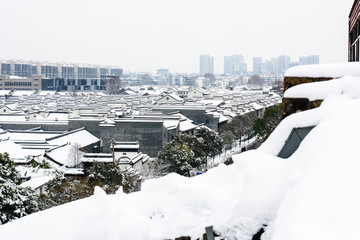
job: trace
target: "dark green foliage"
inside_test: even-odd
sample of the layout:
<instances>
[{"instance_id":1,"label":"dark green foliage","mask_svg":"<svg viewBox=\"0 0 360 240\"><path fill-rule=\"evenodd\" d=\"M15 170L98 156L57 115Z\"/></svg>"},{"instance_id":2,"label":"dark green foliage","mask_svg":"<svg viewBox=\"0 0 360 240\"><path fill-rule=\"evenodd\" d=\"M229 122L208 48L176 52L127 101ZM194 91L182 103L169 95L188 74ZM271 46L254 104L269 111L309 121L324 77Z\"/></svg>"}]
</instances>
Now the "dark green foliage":
<instances>
[{"instance_id":1,"label":"dark green foliage","mask_svg":"<svg viewBox=\"0 0 360 240\"><path fill-rule=\"evenodd\" d=\"M194 136L189 136L184 134L174 138L172 141L165 145L158 155L158 159L162 162L164 166L167 166L167 172L175 172L181 175L190 176L190 172L193 168L197 168L206 162L205 159L205 155L202 149L203 149L202 145L203 139L198 139Z\"/></svg>"},{"instance_id":2,"label":"dark green foliage","mask_svg":"<svg viewBox=\"0 0 360 240\"><path fill-rule=\"evenodd\" d=\"M141 177L138 173L132 172L125 171L127 172L123 172L123 177L122 182L123 192L125 193L129 193L139 191L141 190L141 185L142 179Z\"/></svg>"},{"instance_id":3,"label":"dark green foliage","mask_svg":"<svg viewBox=\"0 0 360 240\"><path fill-rule=\"evenodd\" d=\"M56 206L73 201L88 197L92 195L94 190L92 186L88 185L84 179L76 179L69 181L62 175L60 173L58 176L49 182L46 186L48 191L46 195L42 194L39 199L39 205L41 210L43 210L51 207Z\"/></svg>"},{"instance_id":4,"label":"dark green foliage","mask_svg":"<svg viewBox=\"0 0 360 240\"><path fill-rule=\"evenodd\" d=\"M16 169L15 168L15 164L10 158L8 154L9 153L3 153L5 154L0 153L0 178L1 178L5 180L10 180L16 184L18 184L20 180L20 176Z\"/></svg>"},{"instance_id":5,"label":"dark green foliage","mask_svg":"<svg viewBox=\"0 0 360 240\"><path fill-rule=\"evenodd\" d=\"M218 154L220 154L222 150L222 146L223 140L217 133L206 128L200 128L195 134L196 138L201 140L202 146L202 151L204 152L205 156L214 157Z\"/></svg>"},{"instance_id":6,"label":"dark green foliage","mask_svg":"<svg viewBox=\"0 0 360 240\"><path fill-rule=\"evenodd\" d=\"M115 193L118 188L122 185L123 177L123 173L118 166L114 166L112 163L94 162L92 167L91 167L89 171L90 173L88 177L87 181L90 186L99 186L104 189L106 193L111 194Z\"/></svg>"},{"instance_id":7,"label":"dark green foliage","mask_svg":"<svg viewBox=\"0 0 360 240\"><path fill-rule=\"evenodd\" d=\"M234 142L235 141L233 133L230 131L226 131L221 134L222 140L223 138L223 143L225 147L225 150L231 150L232 146L232 145Z\"/></svg>"},{"instance_id":8,"label":"dark green foliage","mask_svg":"<svg viewBox=\"0 0 360 240\"><path fill-rule=\"evenodd\" d=\"M36 196L30 188L21 187L10 180L6 181L0 178L0 224L4 224L12 220L17 219L37 211L39 210Z\"/></svg>"},{"instance_id":9,"label":"dark green foliage","mask_svg":"<svg viewBox=\"0 0 360 240\"><path fill-rule=\"evenodd\" d=\"M122 185L124 193L128 193L141 190L141 178L136 171L129 172L127 171L123 171L116 165L115 167L113 163L94 162L92 167L89 170L89 176L77 179L67 179L62 175L60 174L54 179L47 184L48 193L40 196L39 203L41 210L73 201L91 196L93 194L95 186L99 186L108 194L114 194Z\"/></svg>"},{"instance_id":10,"label":"dark green foliage","mask_svg":"<svg viewBox=\"0 0 360 240\"><path fill-rule=\"evenodd\" d=\"M0 224L4 224L12 220L25 216L34 212L38 211L37 197L36 197L31 189L22 187L16 184L20 182L20 174L16 171L14 162L10 159L8 153L3 153L5 154L0 154Z\"/></svg>"},{"instance_id":11,"label":"dark green foliage","mask_svg":"<svg viewBox=\"0 0 360 240\"><path fill-rule=\"evenodd\" d=\"M217 133L206 128L201 128L192 136L185 134L175 137L172 141L163 147L162 151L159 152L158 156L158 160L154 165L154 175L162 176L166 173L173 172L186 176L190 176L190 171L193 169L197 169L201 167L205 164L207 168L207 157L214 157L222 151L222 138Z\"/></svg>"},{"instance_id":12,"label":"dark green foliage","mask_svg":"<svg viewBox=\"0 0 360 240\"><path fill-rule=\"evenodd\" d=\"M51 165L47 162L44 160L43 160L40 162L36 161L35 159L31 159L28 164L30 166L34 168L50 169L51 167Z\"/></svg>"},{"instance_id":13,"label":"dark green foliage","mask_svg":"<svg viewBox=\"0 0 360 240\"><path fill-rule=\"evenodd\" d=\"M248 138L253 134L253 126L254 122L256 119L256 114L253 112L242 115L239 115L235 116L232 120L221 127L219 131L222 134L226 132L230 132L233 134L234 138L240 140L240 142L244 140L245 137Z\"/></svg>"},{"instance_id":14,"label":"dark green foliage","mask_svg":"<svg viewBox=\"0 0 360 240\"><path fill-rule=\"evenodd\" d=\"M255 120L253 127L254 132L257 137L263 140L265 140L273 131L278 125L281 122L282 118L283 105L279 104L265 110L265 112L263 118L258 118L260 119Z\"/></svg>"}]
</instances>

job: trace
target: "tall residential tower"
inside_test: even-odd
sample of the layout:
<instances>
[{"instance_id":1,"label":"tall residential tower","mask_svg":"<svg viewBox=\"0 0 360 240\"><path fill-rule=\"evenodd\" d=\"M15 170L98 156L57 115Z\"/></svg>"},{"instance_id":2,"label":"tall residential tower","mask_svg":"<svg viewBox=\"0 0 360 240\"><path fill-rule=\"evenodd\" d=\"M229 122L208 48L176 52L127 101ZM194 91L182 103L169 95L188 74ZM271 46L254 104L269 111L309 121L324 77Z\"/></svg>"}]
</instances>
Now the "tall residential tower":
<instances>
[{"instance_id":1,"label":"tall residential tower","mask_svg":"<svg viewBox=\"0 0 360 240\"><path fill-rule=\"evenodd\" d=\"M241 55L235 55L231 56L225 56L224 59L224 74L241 74L246 73L247 69L247 65L248 64L244 63L244 57Z\"/></svg>"},{"instance_id":2,"label":"tall residential tower","mask_svg":"<svg viewBox=\"0 0 360 240\"><path fill-rule=\"evenodd\" d=\"M209 55L200 55L200 75L206 75L204 74L209 73L214 74L214 57Z\"/></svg>"}]
</instances>

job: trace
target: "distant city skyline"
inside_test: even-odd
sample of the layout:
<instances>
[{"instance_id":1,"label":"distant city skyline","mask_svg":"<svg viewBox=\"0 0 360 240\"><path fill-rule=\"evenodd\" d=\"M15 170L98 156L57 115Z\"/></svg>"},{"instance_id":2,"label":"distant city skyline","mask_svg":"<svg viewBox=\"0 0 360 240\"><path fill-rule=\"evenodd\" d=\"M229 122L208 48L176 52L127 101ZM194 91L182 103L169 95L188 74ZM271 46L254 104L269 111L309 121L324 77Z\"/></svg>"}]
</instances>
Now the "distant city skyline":
<instances>
[{"instance_id":1,"label":"distant city skyline","mask_svg":"<svg viewBox=\"0 0 360 240\"><path fill-rule=\"evenodd\" d=\"M264 59L269 59L273 56L287 55L296 60L299 56L320 55L322 63L347 61L348 25L348 17L353 0L332 1L324 0L305 0L301 1L275 0L244 1L232 0L217 1L213 0L182 1L178 2L163 0L126 0L122 1L108 0L100 2L93 0L61 0L48 1L42 0L3 0L0 10L0 26L1 32L0 59L16 59L113 65L118 65L131 72L156 72L156 69L165 68L174 73L179 72L195 73L199 71L199 55L208 54L214 57L214 73L223 73L224 56L243 55L248 69L252 69L252 57L260 56Z\"/></svg>"},{"instance_id":2,"label":"distant city skyline","mask_svg":"<svg viewBox=\"0 0 360 240\"><path fill-rule=\"evenodd\" d=\"M78 74L81 78L81 72L77 72L79 67L89 74L83 77L106 75L110 75L115 74L121 76L123 72L123 68L120 66L98 64L72 63L40 61L27 61L23 59L5 59L7 60L0 59L0 75L11 75L23 77L29 77L33 75L42 75L46 77L54 77L77 78ZM319 55L300 56L297 61L286 55L281 55L275 58L267 59L263 61L263 57L254 57L252 61L252 69L247 68L248 64L244 60L244 56L240 54L229 56L224 56L224 64L222 73L214 73L214 57L207 54L200 55L200 68L198 74L203 75L207 73L216 74L230 74L228 75L254 73L252 74L271 73L282 74L290 67L309 64L319 64ZM170 69L163 68L159 68L154 72L148 72L150 73L165 76L170 73L175 74L181 72L171 72ZM139 71L128 71L126 72L140 73ZM186 74L190 72L182 72Z\"/></svg>"}]
</instances>

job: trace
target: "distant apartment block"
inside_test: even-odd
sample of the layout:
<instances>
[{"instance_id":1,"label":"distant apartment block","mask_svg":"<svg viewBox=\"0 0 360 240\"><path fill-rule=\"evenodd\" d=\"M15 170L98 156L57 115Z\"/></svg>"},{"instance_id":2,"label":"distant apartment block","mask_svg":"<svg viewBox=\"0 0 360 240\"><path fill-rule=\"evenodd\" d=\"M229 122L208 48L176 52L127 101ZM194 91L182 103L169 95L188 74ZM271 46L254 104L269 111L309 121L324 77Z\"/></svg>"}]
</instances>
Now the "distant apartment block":
<instances>
[{"instance_id":1,"label":"distant apartment block","mask_svg":"<svg viewBox=\"0 0 360 240\"><path fill-rule=\"evenodd\" d=\"M205 75L207 73L214 74L214 57L209 55L200 55L200 75Z\"/></svg>"},{"instance_id":2,"label":"distant apartment block","mask_svg":"<svg viewBox=\"0 0 360 240\"><path fill-rule=\"evenodd\" d=\"M34 83L30 86L31 79L35 76L41 84L37 84L36 86L39 90L78 91L83 91L106 90L106 83L107 79L113 79L108 76L114 76L121 77L123 73L122 67L110 66L90 65L66 63L56 63L40 62L17 60L0 60L0 76L8 76L8 79L14 79L21 78L21 81L14 81L14 85L8 85L7 90L11 86L15 89L19 90L19 88L26 89L24 88L31 89L35 87ZM16 84L21 84L21 86L17 86Z\"/></svg>"},{"instance_id":3,"label":"distant apartment block","mask_svg":"<svg viewBox=\"0 0 360 240\"><path fill-rule=\"evenodd\" d=\"M317 64L319 64L319 56L317 55L313 55L309 56L303 56L299 57L299 65Z\"/></svg>"},{"instance_id":4,"label":"distant apartment block","mask_svg":"<svg viewBox=\"0 0 360 240\"><path fill-rule=\"evenodd\" d=\"M358 61L359 61L360 49L359 51L360 31L360 0L355 0L349 15L349 33L348 54L348 58L349 62Z\"/></svg>"},{"instance_id":5,"label":"distant apartment block","mask_svg":"<svg viewBox=\"0 0 360 240\"><path fill-rule=\"evenodd\" d=\"M253 60L253 73L256 74L284 74L285 72L288 68L300 65L317 64L319 64L319 55L302 56L300 57L298 62L291 62L291 60L290 56L285 55L281 55L276 58L271 58L271 60L267 60L263 62L261 57L254 57Z\"/></svg>"},{"instance_id":6,"label":"distant apartment block","mask_svg":"<svg viewBox=\"0 0 360 240\"><path fill-rule=\"evenodd\" d=\"M245 74L247 70L247 65L244 61L244 57L241 55L234 55L232 56L225 56L224 59L224 74L231 74L229 75L238 74Z\"/></svg>"},{"instance_id":7,"label":"distant apartment block","mask_svg":"<svg viewBox=\"0 0 360 240\"><path fill-rule=\"evenodd\" d=\"M33 76L30 78L14 76L4 75L0 75L0 90L20 90L18 91L27 90L41 90L42 88L42 80L41 76Z\"/></svg>"},{"instance_id":8,"label":"distant apartment block","mask_svg":"<svg viewBox=\"0 0 360 240\"><path fill-rule=\"evenodd\" d=\"M169 75L169 69L161 68L159 69L157 69L157 75L161 77L165 77Z\"/></svg>"},{"instance_id":9,"label":"distant apartment block","mask_svg":"<svg viewBox=\"0 0 360 240\"><path fill-rule=\"evenodd\" d=\"M262 57L254 57L253 60L253 73L256 74L261 74L262 70Z\"/></svg>"}]
</instances>

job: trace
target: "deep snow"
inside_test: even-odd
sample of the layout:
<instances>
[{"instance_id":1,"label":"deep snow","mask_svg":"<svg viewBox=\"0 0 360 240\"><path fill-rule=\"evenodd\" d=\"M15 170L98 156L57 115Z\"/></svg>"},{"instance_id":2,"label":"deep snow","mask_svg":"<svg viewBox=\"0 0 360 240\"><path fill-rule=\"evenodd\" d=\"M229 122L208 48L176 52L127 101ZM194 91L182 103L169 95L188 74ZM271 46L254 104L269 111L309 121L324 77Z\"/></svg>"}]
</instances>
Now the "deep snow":
<instances>
[{"instance_id":1,"label":"deep snow","mask_svg":"<svg viewBox=\"0 0 360 240\"><path fill-rule=\"evenodd\" d=\"M114 195L107 195L100 189L96 189L94 196L30 215L0 227L0 239L128 239L157 239L173 238L185 235L195 237L201 236L206 226L213 225L215 230L223 236L232 239L250 239L264 223L268 225L262 239L283 240L317 240L360 239L357 230L360 225L360 192L360 157L359 130L358 123L360 116L360 95L356 81L360 82L360 78L344 78L327 82L316 83L316 88L322 87L326 90L328 83L333 86L327 96L320 95L324 100L319 108L294 114L285 119L259 149L233 156L235 163L229 166L222 165L194 178L187 178L174 174L144 182L141 191L126 195L119 191ZM307 136L293 155L287 159L281 159L276 156L294 127L317 125ZM292 88L293 94L307 94L300 85ZM309 89L315 89L314 85L308 84ZM343 81L340 85L335 81Z\"/></svg>"}]
</instances>

